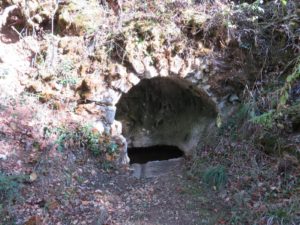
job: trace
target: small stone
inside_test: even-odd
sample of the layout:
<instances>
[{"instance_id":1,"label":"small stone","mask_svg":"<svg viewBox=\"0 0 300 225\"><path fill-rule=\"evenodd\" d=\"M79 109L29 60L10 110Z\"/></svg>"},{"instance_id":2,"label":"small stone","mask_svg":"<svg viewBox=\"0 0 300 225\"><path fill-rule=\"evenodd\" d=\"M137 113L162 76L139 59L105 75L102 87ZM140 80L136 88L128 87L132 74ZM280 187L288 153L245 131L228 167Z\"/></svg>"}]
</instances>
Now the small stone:
<instances>
[{"instance_id":1,"label":"small stone","mask_svg":"<svg viewBox=\"0 0 300 225\"><path fill-rule=\"evenodd\" d=\"M127 76L127 72L126 67L125 67L121 65L117 64L115 68L115 72L121 76L122 78Z\"/></svg>"},{"instance_id":2,"label":"small stone","mask_svg":"<svg viewBox=\"0 0 300 225\"><path fill-rule=\"evenodd\" d=\"M156 69L154 68L156 67L150 66L149 66L145 72L145 77L149 79L154 77L158 76L158 73Z\"/></svg>"},{"instance_id":3,"label":"small stone","mask_svg":"<svg viewBox=\"0 0 300 225\"><path fill-rule=\"evenodd\" d=\"M167 77L169 74L168 70L164 68L162 69L161 69L159 73L161 77Z\"/></svg>"},{"instance_id":4,"label":"small stone","mask_svg":"<svg viewBox=\"0 0 300 225\"><path fill-rule=\"evenodd\" d=\"M7 160L7 156L3 154L0 154L0 160Z\"/></svg>"},{"instance_id":5,"label":"small stone","mask_svg":"<svg viewBox=\"0 0 300 225\"><path fill-rule=\"evenodd\" d=\"M115 120L115 122L114 120L111 126L111 135L113 136L120 135L122 132L122 123L118 121Z\"/></svg>"},{"instance_id":6,"label":"small stone","mask_svg":"<svg viewBox=\"0 0 300 225\"><path fill-rule=\"evenodd\" d=\"M158 73L156 69L152 64L153 64L153 59L152 61L151 57L147 56L149 57L146 57L143 61L143 63L146 69L145 70L145 77L148 78L152 78L158 76Z\"/></svg>"},{"instance_id":7,"label":"small stone","mask_svg":"<svg viewBox=\"0 0 300 225\"><path fill-rule=\"evenodd\" d=\"M93 126L101 135L105 130L105 127L102 121L96 121Z\"/></svg>"},{"instance_id":8,"label":"small stone","mask_svg":"<svg viewBox=\"0 0 300 225\"><path fill-rule=\"evenodd\" d=\"M106 108L106 117L105 117L107 122L110 124L112 124L114 122L116 111L116 107L114 106L109 106L107 107Z\"/></svg>"},{"instance_id":9,"label":"small stone","mask_svg":"<svg viewBox=\"0 0 300 225\"><path fill-rule=\"evenodd\" d=\"M230 103L239 102L240 101L239 97L235 94L231 94L228 98L228 100Z\"/></svg>"},{"instance_id":10,"label":"small stone","mask_svg":"<svg viewBox=\"0 0 300 225\"><path fill-rule=\"evenodd\" d=\"M116 90L113 90L112 88L110 89L109 89L103 93L102 94L100 101L105 102L110 105L116 105L119 100L121 97L122 93Z\"/></svg>"},{"instance_id":11,"label":"small stone","mask_svg":"<svg viewBox=\"0 0 300 225\"><path fill-rule=\"evenodd\" d=\"M128 92L128 91L131 87L131 86L127 81L126 79L118 79L120 80L112 81L111 83L112 87L113 87L119 90L124 93Z\"/></svg>"},{"instance_id":12,"label":"small stone","mask_svg":"<svg viewBox=\"0 0 300 225\"><path fill-rule=\"evenodd\" d=\"M180 71L184 65L184 63L183 59L180 58L180 57L176 55L176 56L171 59L170 71L175 74L179 74Z\"/></svg>"},{"instance_id":13,"label":"small stone","mask_svg":"<svg viewBox=\"0 0 300 225\"><path fill-rule=\"evenodd\" d=\"M195 78L199 80L201 80L203 77L203 73L201 71L197 71L194 75Z\"/></svg>"},{"instance_id":14,"label":"small stone","mask_svg":"<svg viewBox=\"0 0 300 225\"><path fill-rule=\"evenodd\" d=\"M202 71L207 73L208 71L209 73L209 66L207 64L203 64L202 63L201 68Z\"/></svg>"},{"instance_id":15,"label":"small stone","mask_svg":"<svg viewBox=\"0 0 300 225\"><path fill-rule=\"evenodd\" d=\"M192 64L192 69L199 70L200 67L203 62L202 59L198 58L196 58Z\"/></svg>"},{"instance_id":16,"label":"small stone","mask_svg":"<svg viewBox=\"0 0 300 225\"><path fill-rule=\"evenodd\" d=\"M203 90L207 91L206 92L210 89L211 85L205 85L204 87L203 85Z\"/></svg>"},{"instance_id":17,"label":"small stone","mask_svg":"<svg viewBox=\"0 0 300 225\"><path fill-rule=\"evenodd\" d=\"M165 77L169 75L169 69L168 60L163 56L165 55L158 55L156 59L158 62L158 66L159 74L160 76Z\"/></svg>"},{"instance_id":18,"label":"small stone","mask_svg":"<svg viewBox=\"0 0 300 225\"><path fill-rule=\"evenodd\" d=\"M145 67L141 61L136 59L129 59L130 62L132 66L137 74L143 74L145 71Z\"/></svg>"},{"instance_id":19,"label":"small stone","mask_svg":"<svg viewBox=\"0 0 300 225\"><path fill-rule=\"evenodd\" d=\"M134 85L137 85L140 81L140 79L133 73L129 73L128 77L127 78L130 83Z\"/></svg>"}]
</instances>

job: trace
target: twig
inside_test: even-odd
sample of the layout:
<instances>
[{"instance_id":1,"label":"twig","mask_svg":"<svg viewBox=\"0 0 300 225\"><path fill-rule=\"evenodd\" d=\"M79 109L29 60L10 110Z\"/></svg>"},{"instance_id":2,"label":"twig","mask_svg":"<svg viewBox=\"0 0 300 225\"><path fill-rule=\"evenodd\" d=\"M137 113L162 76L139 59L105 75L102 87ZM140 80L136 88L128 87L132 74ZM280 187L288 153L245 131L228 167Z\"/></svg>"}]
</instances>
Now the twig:
<instances>
[{"instance_id":1,"label":"twig","mask_svg":"<svg viewBox=\"0 0 300 225\"><path fill-rule=\"evenodd\" d=\"M23 39L23 37L21 33L13 26L11 27L13 31L14 31L18 34L20 39Z\"/></svg>"}]
</instances>

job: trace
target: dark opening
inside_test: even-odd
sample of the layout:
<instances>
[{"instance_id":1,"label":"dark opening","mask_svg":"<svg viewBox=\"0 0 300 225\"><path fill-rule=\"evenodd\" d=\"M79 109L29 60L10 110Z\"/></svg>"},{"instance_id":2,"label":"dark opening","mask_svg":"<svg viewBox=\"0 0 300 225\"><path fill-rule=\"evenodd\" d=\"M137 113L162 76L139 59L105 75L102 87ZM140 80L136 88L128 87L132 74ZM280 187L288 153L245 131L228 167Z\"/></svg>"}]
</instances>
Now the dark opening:
<instances>
[{"instance_id":1,"label":"dark opening","mask_svg":"<svg viewBox=\"0 0 300 225\"><path fill-rule=\"evenodd\" d=\"M137 163L142 164L146 163L150 161L160 161L165 160L182 157L184 154L178 147L174 146L160 145L156 145L156 146L133 148L128 148L128 155L130 159L130 164Z\"/></svg>"}]
</instances>

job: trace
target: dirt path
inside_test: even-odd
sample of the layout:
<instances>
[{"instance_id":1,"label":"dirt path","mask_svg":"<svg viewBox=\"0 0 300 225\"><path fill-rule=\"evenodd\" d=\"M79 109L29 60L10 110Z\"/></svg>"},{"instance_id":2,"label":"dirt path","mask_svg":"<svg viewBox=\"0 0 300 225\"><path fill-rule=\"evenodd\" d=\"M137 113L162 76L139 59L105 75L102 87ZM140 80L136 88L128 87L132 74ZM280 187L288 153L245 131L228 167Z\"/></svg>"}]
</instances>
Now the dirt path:
<instances>
[{"instance_id":1,"label":"dirt path","mask_svg":"<svg viewBox=\"0 0 300 225\"><path fill-rule=\"evenodd\" d=\"M206 190L198 189L192 182L188 180L183 170L153 178L143 179L138 179L126 176L117 176L113 178L106 188L111 191L113 195L118 196L119 200L117 204L122 206L121 209L115 212L113 217L117 218L116 221L121 224L132 225L140 225L144 224L159 225L180 225L184 224L188 225L197 224L216 224L219 219L221 222L222 216L226 216L226 211L225 206L216 202L216 198Z\"/></svg>"},{"instance_id":2,"label":"dirt path","mask_svg":"<svg viewBox=\"0 0 300 225\"><path fill-rule=\"evenodd\" d=\"M81 157L75 154L69 153L56 161L53 159L41 161L36 169L38 178L34 182L25 184L22 189L22 195L11 209L12 220L4 220L3 225L13 221L17 224L34 225L32 224L63 225L75 224L82 225L86 224L97 225L184 225L219 224L225 219L229 212L220 198L216 197L217 192L202 187L199 183L189 179L184 168L180 169L158 177L142 179L138 179L132 176L132 171L106 173L92 160L83 164L73 163Z\"/></svg>"}]
</instances>

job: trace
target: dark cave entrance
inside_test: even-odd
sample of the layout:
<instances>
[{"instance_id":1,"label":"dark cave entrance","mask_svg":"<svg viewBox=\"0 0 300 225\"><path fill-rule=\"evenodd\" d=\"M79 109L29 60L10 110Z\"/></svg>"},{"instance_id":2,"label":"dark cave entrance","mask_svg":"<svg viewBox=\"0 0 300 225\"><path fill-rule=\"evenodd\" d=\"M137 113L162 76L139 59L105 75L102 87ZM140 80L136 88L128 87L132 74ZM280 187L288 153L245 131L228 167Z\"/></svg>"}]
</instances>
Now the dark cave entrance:
<instances>
[{"instance_id":1,"label":"dark cave entrance","mask_svg":"<svg viewBox=\"0 0 300 225\"><path fill-rule=\"evenodd\" d=\"M209 133L210 125L213 124L217 115L216 105L206 93L200 88L185 80L179 78L161 77L144 79L138 84L122 95L119 101L116 105L117 109L115 118L122 123L122 133L127 142L127 152L130 162L133 166L147 164L147 168L136 166L137 177L141 177L144 171L153 172L162 171L166 171L170 168L176 168L182 161L184 156L190 155L197 147L200 140L203 135Z\"/></svg>"},{"instance_id":2,"label":"dark cave entrance","mask_svg":"<svg viewBox=\"0 0 300 225\"><path fill-rule=\"evenodd\" d=\"M175 146L163 145L155 145L157 146L141 147L136 147L128 148L128 155L130 159L130 164L132 164L137 163L142 164L146 163L150 161L159 161L172 159L177 158L184 156L184 153L179 148Z\"/></svg>"}]
</instances>

